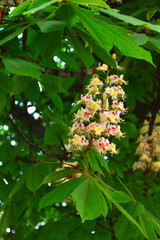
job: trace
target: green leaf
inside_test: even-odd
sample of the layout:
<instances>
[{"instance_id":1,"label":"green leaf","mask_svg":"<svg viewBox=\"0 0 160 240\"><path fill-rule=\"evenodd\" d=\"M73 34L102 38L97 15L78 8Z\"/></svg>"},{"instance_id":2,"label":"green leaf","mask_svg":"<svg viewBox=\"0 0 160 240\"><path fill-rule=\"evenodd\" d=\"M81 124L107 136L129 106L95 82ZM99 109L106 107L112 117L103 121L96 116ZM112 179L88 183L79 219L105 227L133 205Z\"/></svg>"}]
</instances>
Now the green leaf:
<instances>
[{"instance_id":1,"label":"green leaf","mask_svg":"<svg viewBox=\"0 0 160 240\"><path fill-rule=\"evenodd\" d=\"M88 0L87 2L84 0L67 0L67 2L75 3L81 5L87 5L88 8L88 5L102 7L103 8L110 9L110 6L107 4L102 0Z\"/></svg>"},{"instance_id":2,"label":"green leaf","mask_svg":"<svg viewBox=\"0 0 160 240\"><path fill-rule=\"evenodd\" d=\"M5 94L0 90L0 113L6 105L7 99Z\"/></svg>"},{"instance_id":3,"label":"green leaf","mask_svg":"<svg viewBox=\"0 0 160 240\"><path fill-rule=\"evenodd\" d=\"M40 79L41 71L43 71L43 69L38 65L34 63L24 60L17 58L3 58L2 60L8 72L13 73L17 75L28 76L34 77L38 79Z\"/></svg>"},{"instance_id":4,"label":"green leaf","mask_svg":"<svg viewBox=\"0 0 160 240\"><path fill-rule=\"evenodd\" d=\"M85 178L81 177L79 178L75 178L68 181L64 183L59 185L56 187L50 192L44 196L41 200L39 204L39 210L47 206L53 205L54 204L58 202L60 202L66 199L74 190L82 181Z\"/></svg>"},{"instance_id":5,"label":"green leaf","mask_svg":"<svg viewBox=\"0 0 160 240\"><path fill-rule=\"evenodd\" d=\"M69 40L72 46L77 53L81 59L83 63L84 63L87 68L91 67L94 61L94 58L93 57L88 50L88 49L85 48L81 43L78 38L75 38L75 36L71 34L68 37Z\"/></svg>"},{"instance_id":6,"label":"green leaf","mask_svg":"<svg viewBox=\"0 0 160 240\"><path fill-rule=\"evenodd\" d=\"M111 16L121 20L132 25L137 26L143 26L147 27L152 30L158 32L160 32L160 25L154 25L150 23L140 20L131 16L125 15L117 12L117 10L114 11L112 8L112 10L100 9L96 9L99 10Z\"/></svg>"},{"instance_id":7,"label":"green leaf","mask_svg":"<svg viewBox=\"0 0 160 240\"><path fill-rule=\"evenodd\" d=\"M44 136L44 144L47 145L55 145L53 144L59 145L60 143L59 128L58 130L57 125L52 125L54 126L48 126L50 127L46 128Z\"/></svg>"},{"instance_id":8,"label":"green leaf","mask_svg":"<svg viewBox=\"0 0 160 240\"><path fill-rule=\"evenodd\" d=\"M27 175L25 173L20 179L18 182L17 181L13 188L10 194L9 195L9 199L11 200L16 193L18 191L19 191L26 179Z\"/></svg>"},{"instance_id":9,"label":"green leaf","mask_svg":"<svg viewBox=\"0 0 160 240\"><path fill-rule=\"evenodd\" d=\"M139 224L125 209L120 205L119 204L115 199L114 201L114 197L113 199L110 193L110 191L109 191L100 184L100 183L95 180L94 181L95 183L104 194L108 200L112 202L122 213L125 216L140 230L142 234L146 237L146 234L145 233Z\"/></svg>"},{"instance_id":10,"label":"green leaf","mask_svg":"<svg viewBox=\"0 0 160 240\"><path fill-rule=\"evenodd\" d=\"M94 154L99 161L109 174L110 174L110 172L109 168L108 163L104 157L96 151L93 151Z\"/></svg>"},{"instance_id":11,"label":"green leaf","mask_svg":"<svg viewBox=\"0 0 160 240\"><path fill-rule=\"evenodd\" d=\"M60 5L60 6L56 12L56 16L66 22L66 26L71 32L72 27L79 21L79 18L75 13L69 4L64 4Z\"/></svg>"},{"instance_id":12,"label":"green leaf","mask_svg":"<svg viewBox=\"0 0 160 240\"><path fill-rule=\"evenodd\" d=\"M22 3L17 6L16 7L9 15L10 16L14 16L14 17L19 15L28 7L29 7L32 1L33 0L28 0Z\"/></svg>"},{"instance_id":13,"label":"green leaf","mask_svg":"<svg viewBox=\"0 0 160 240\"><path fill-rule=\"evenodd\" d=\"M147 51L138 45L133 41L126 35L122 32L123 30L122 28L115 25L111 25L106 23L99 22L99 26L101 26L102 30L108 35L110 39L113 43L120 51L120 52L126 56L134 57L135 58L139 59L143 59L149 62L155 66L153 63L152 58L150 52Z\"/></svg>"},{"instance_id":14,"label":"green leaf","mask_svg":"<svg viewBox=\"0 0 160 240\"><path fill-rule=\"evenodd\" d=\"M133 234L133 233L137 232L135 231L135 227L134 229L132 224L131 226L130 220L129 222L128 220L125 216L121 215L118 220L118 221L115 226L114 231L115 229L115 234L118 239L119 240L128 240L132 238Z\"/></svg>"},{"instance_id":15,"label":"green leaf","mask_svg":"<svg viewBox=\"0 0 160 240\"><path fill-rule=\"evenodd\" d=\"M80 20L81 21L83 25L99 45L108 52L112 49L113 45L112 41L110 40L109 36L107 36L100 26L93 20L88 13L88 12L80 10L81 9L73 5L73 9L78 16L79 16Z\"/></svg>"},{"instance_id":16,"label":"green leaf","mask_svg":"<svg viewBox=\"0 0 160 240\"><path fill-rule=\"evenodd\" d=\"M56 55L63 61L68 65L69 65L70 68L72 68L77 71L79 70L79 67L77 61L73 59L73 57L68 55L68 53L59 52L58 51Z\"/></svg>"},{"instance_id":17,"label":"green leaf","mask_svg":"<svg viewBox=\"0 0 160 240\"><path fill-rule=\"evenodd\" d=\"M35 101L40 97L40 90L38 82L34 80L30 80L32 81L29 81L28 86L25 92L25 95L28 101L34 102Z\"/></svg>"},{"instance_id":18,"label":"green leaf","mask_svg":"<svg viewBox=\"0 0 160 240\"><path fill-rule=\"evenodd\" d=\"M72 194L73 199L76 203L76 206L77 210L81 217L83 222L87 220L92 220L98 217L102 214L105 216L107 215L108 209L105 198L101 192L90 178L86 178L74 191Z\"/></svg>"},{"instance_id":19,"label":"green leaf","mask_svg":"<svg viewBox=\"0 0 160 240\"><path fill-rule=\"evenodd\" d=\"M158 238L154 230L154 228L152 224L152 222L147 215L148 214L143 213L145 214L139 216L140 222L142 228L145 233L147 239L150 240L158 240Z\"/></svg>"},{"instance_id":20,"label":"green leaf","mask_svg":"<svg viewBox=\"0 0 160 240\"><path fill-rule=\"evenodd\" d=\"M45 3L40 5L40 6L33 8L32 8L27 11L23 12L23 15L29 15L33 14L38 11L42 9L44 9L48 6L49 6L54 3L58 1L59 0L53 0L49 1Z\"/></svg>"},{"instance_id":21,"label":"green leaf","mask_svg":"<svg viewBox=\"0 0 160 240\"><path fill-rule=\"evenodd\" d=\"M49 171L48 167L49 166L43 163L39 163L37 164L36 164L32 167L29 169L28 174L28 178L26 180L26 184L29 190L33 192L34 192L40 187L43 180L43 176L47 175Z\"/></svg>"},{"instance_id":22,"label":"green leaf","mask_svg":"<svg viewBox=\"0 0 160 240\"><path fill-rule=\"evenodd\" d=\"M147 34L141 33L142 34L138 33L139 34L136 33L132 35L129 35L131 39L139 45L143 45L147 43L148 39L149 38L145 35Z\"/></svg>"},{"instance_id":23,"label":"green leaf","mask_svg":"<svg viewBox=\"0 0 160 240\"><path fill-rule=\"evenodd\" d=\"M61 34L58 30L57 32L43 33L40 32L37 37L36 41L37 47L39 51L42 55L43 56L49 59L49 65L52 65L54 63L53 56L54 51L60 49L61 47ZM45 61L44 57L42 63ZM52 59L48 57L50 57L51 55ZM51 66L46 66L49 67ZM56 64L55 65L56 67Z\"/></svg>"},{"instance_id":24,"label":"green leaf","mask_svg":"<svg viewBox=\"0 0 160 240\"><path fill-rule=\"evenodd\" d=\"M96 159L90 150L87 155L87 159L90 165L93 172L97 172L96 171L101 174L104 175L100 167L99 166L99 165Z\"/></svg>"},{"instance_id":25,"label":"green leaf","mask_svg":"<svg viewBox=\"0 0 160 240\"><path fill-rule=\"evenodd\" d=\"M114 191L116 192L112 192L111 195L111 196L116 202L121 203L127 203L131 201L134 201L134 198L127 194L122 191Z\"/></svg>"},{"instance_id":26,"label":"green leaf","mask_svg":"<svg viewBox=\"0 0 160 240\"><path fill-rule=\"evenodd\" d=\"M46 176L43 181L41 185L44 184L51 183L56 181L62 178L66 177L71 174L77 173L81 173L80 171L73 169L62 169L64 170L60 170L52 173Z\"/></svg>"},{"instance_id":27,"label":"green leaf","mask_svg":"<svg viewBox=\"0 0 160 240\"><path fill-rule=\"evenodd\" d=\"M160 235L160 220L158 219L149 212L147 210L146 213L148 217L152 223L156 232Z\"/></svg>"},{"instance_id":28,"label":"green leaf","mask_svg":"<svg viewBox=\"0 0 160 240\"><path fill-rule=\"evenodd\" d=\"M17 29L17 30L3 38L4 39L0 40L0 45L2 45L7 42L14 38L23 32L28 26L27 24L27 26L20 28Z\"/></svg>"},{"instance_id":29,"label":"green leaf","mask_svg":"<svg viewBox=\"0 0 160 240\"><path fill-rule=\"evenodd\" d=\"M81 31L78 32L80 32L80 36L86 41L90 44L95 54L104 62L108 65L114 67L112 68L116 68L116 64L110 53L109 53L103 48L97 45L89 35Z\"/></svg>"},{"instance_id":30,"label":"green leaf","mask_svg":"<svg viewBox=\"0 0 160 240\"><path fill-rule=\"evenodd\" d=\"M62 31L64 28L66 24L66 22L62 21L54 20L56 21L51 20L50 21L38 22L37 24L39 27L41 31L41 32L46 33L56 31Z\"/></svg>"},{"instance_id":31,"label":"green leaf","mask_svg":"<svg viewBox=\"0 0 160 240\"><path fill-rule=\"evenodd\" d=\"M150 37L148 38L149 42L150 43L159 50L160 50L160 39L152 38L154 37Z\"/></svg>"},{"instance_id":32,"label":"green leaf","mask_svg":"<svg viewBox=\"0 0 160 240\"><path fill-rule=\"evenodd\" d=\"M42 76L42 80L41 82L44 87L48 93L49 92L51 94L62 92L63 92L62 85L62 77L58 76L51 75L47 74L43 74Z\"/></svg>"},{"instance_id":33,"label":"green leaf","mask_svg":"<svg viewBox=\"0 0 160 240\"><path fill-rule=\"evenodd\" d=\"M13 82L12 78L11 78L8 76L1 73L0 76L0 88L6 93L11 93L13 90Z\"/></svg>"},{"instance_id":34,"label":"green leaf","mask_svg":"<svg viewBox=\"0 0 160 240\"><path fill-rule=\"evenodd\" d=\"M27 88L28 84L30 80L30 79L29 77L15 76L13 78L13 89L12 94L20 94L20 93L25 91Z\"/></svg>"},{"instance_id":35,"label":"green leaf","mask_svg":"<svg viewBox=\"0 0 160 240\"><path fill-rule=\"evenodd\" d=\"M52 97L51 95L51 98L53 103L57 108L58 109L61 111L63 111L63 102L61 98L58 94L55 93Z\"/></svg>"}]
</instances>

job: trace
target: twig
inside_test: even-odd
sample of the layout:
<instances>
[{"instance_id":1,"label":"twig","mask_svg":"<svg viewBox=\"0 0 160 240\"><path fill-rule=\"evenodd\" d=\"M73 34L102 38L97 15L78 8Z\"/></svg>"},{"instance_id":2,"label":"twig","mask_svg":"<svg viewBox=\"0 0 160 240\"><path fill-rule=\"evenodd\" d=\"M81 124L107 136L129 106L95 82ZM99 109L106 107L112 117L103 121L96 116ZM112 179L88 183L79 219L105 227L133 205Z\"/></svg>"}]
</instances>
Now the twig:
<instances>
[{"instance_id":1,"label":"twig","mask_svg":"<svg viewBox=\"0 0 160 240\"><path fill-rule=\"evenodd\" d=\"M37 144L35 144L26 137L23 132L19 125L16 124L12 118L7 110L5 110L8 118L9 120L12 124L18 131L21 136L24 140L26 142L32 147L36 147L37 148L44 154L49 157L54 158L59 158L59 160L62 160L61 157L62 159L62 156L53 154L46 151L41 145Z\"/></svg>"}]
</instances>

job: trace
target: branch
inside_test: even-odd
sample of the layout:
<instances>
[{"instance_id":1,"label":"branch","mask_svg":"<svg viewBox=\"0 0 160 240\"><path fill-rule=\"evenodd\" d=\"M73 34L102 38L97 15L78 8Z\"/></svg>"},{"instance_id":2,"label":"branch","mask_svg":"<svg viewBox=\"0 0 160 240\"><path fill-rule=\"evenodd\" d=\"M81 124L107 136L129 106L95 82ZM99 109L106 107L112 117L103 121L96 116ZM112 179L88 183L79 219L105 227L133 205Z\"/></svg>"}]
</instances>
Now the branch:
<instances>
[{"instance_id":1,"label":"branch","mask_svg":"<svg viewBox=\"0 0 160 240\"><path fill-rule=\"evenodd\" d=\"M37 144L35 144L25 136L22 130L19 125L16 124L12 118L7 110L5 110L8 118L11 123L18 131L21 136L24 140L26 142L31 146L29 147L35 147L39 149L42 153L49 157L53 158L57 158L62 161L64 159L63 156L53 154L46 151L41 145Z\"/></svg>"},{"instance_id":2,"label":"branch","mask_svg":"<svg viewBox=\"0 0 160 240\"><path fill-rule=\"evenodd\" d=\"M38 163L37 162L37 161L34 154L33 147L34 146L29 145L30 153L31 159L34 164ZM29 129L30 139L30 140L33 144L33 138L32 129Z\"/></svg>"},{"instance_id":3,"label":"branch","mask_svg":"<svg viewBox=\"0 0 160 240\"><path fill-rule=\"evenodd\" d=\"M17 105L15 105L14 100L11 105L10 115L11 113L12 115L12 116L18 119L30 128L31 127L32 127L32 131L36 134L37 138L43 138L44 136L45 128L38 120L34 119L34 117L28 113L26 108L25 107L26 103L24 103L24 109L20 107ZM23 102L26 101L26 100L23 95L23 92L22 94Z\"/></svg>"},{"instance_id":4,"label":"branch","mask_svg":"<svg viewBox=\"0 0 160 240\"><path fill-rule=\"evenodd\" d=\"M46 73L56 75L54 76L69 77L79 77L83 74L82 73L81 71L73 71L75 72L70 71L66 71L62 70L52 69L45 67L40 64L39 64L44 70ZM97 66L95 66L89 69L84 69L83 72L84 75L90 75L94 73L96 68L97 68L98 64ZM24 59L37 64L37 62L33 61L30 57L26 56L22 59Z\"/></svg>"},{"instance_id":5,"label":"branch","mask_svg":"<svg viewBox=\"0 0 160 240\"><path fill-rule=\"evenodd\" d=\"M113 232L113 230L103 225L102 223L96 222L96 224L105 229L111 232Z\"/></svg>"}]
</instances>

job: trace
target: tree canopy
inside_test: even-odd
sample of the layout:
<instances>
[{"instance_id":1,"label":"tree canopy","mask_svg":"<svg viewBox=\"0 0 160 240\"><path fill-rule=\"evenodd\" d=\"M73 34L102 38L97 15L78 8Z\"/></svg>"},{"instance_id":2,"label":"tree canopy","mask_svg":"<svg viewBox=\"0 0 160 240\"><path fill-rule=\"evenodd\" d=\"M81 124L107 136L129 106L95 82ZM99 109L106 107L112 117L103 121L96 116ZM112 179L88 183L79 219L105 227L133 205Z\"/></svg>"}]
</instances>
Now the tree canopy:
<instances>
[{"instance_id":1,"label":"tree canopy","mask_svg":"<svg viewBox=\"0 0 160 240\"><path fill-rule=\"evenodd\" d=\"M159 176L160 166L160 63L160 6L158 0L145 1L95 0L21 0L8 0L0 2L0 139L0 239L27 239L78 240L85 239L98 240L102 239L111 240L156 240L160 238L160 206L159 202L160 182Z\"/></svg>"}]
</instances>

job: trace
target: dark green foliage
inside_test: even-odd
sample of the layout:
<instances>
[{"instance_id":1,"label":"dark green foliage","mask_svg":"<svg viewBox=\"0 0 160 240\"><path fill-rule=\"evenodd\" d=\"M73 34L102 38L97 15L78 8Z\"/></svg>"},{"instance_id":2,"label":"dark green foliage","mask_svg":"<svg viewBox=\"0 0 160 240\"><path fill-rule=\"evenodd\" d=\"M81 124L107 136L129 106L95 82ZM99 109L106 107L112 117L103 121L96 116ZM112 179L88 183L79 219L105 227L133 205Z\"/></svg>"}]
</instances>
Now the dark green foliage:
<instances>
[{"instance_id":1,"label":"dark green foliage","mask_svg":"<svg viewBox=\"0 0 160 240\"><path fill-rule=\"evenodd\" d=\"M105 240L155 240L160 238L160 186L159 174L139 171L133 172L132 167L137 158L135 154L137 146L137 139L141 125L149 111L155 114L160 108L159 102L160 82L160 35L159 0L149 1L124 1L124 5L118 5L115 1L91 0L87 1L79 0L68 0L64 1L52 0L1 1L0 11L3 17L0 29L0 189L0 239L10 239L42 240L46 239L59 240ZM129 111L122 126L122 130L126 133L126 137L116 142L121 152L117 155L109 155L107 160L92 148L89 152L84 162L78 155L74 160L72 153L67 153L65 147L68 137L69 128L72 124L73 115L80 105L72 106L85 91L86 87L99 62L107 64L114 69L112 74L117 74L116 65L112 57L112 53L117 53L117 60L124 70L124 79L129 80L129 84L124 87L127 94L126 105ZM76 160L78 165L73 165Z\"/></svg>"}]
</instances>

